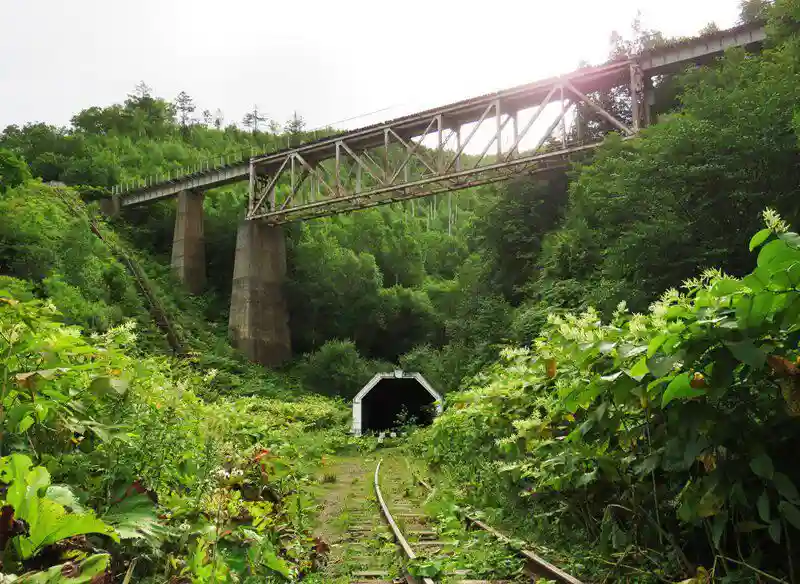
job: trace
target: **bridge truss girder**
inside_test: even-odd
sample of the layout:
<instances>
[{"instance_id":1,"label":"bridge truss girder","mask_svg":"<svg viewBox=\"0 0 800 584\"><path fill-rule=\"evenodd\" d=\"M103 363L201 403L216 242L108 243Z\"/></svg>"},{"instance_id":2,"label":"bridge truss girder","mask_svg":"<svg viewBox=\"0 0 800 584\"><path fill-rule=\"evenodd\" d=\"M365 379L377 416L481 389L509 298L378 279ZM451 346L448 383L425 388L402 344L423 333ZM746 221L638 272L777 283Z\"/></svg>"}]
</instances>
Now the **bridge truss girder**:
<instances>
[{"instance_id":1,"label":"bridge truss girder","mask_svg":"<svg viewBox=\"0 0 800 584\"><path fill-rule=\"evenodd\" d=\"M640 128L646 87L641 71L635 63L626 62L558 78L389 122L363 131L251 160L249 169L250 185L247 219L265 221L276 224L324 216L443 193L504 180L521 173L536 173L565 167L573 157L597 146L602 138L586 141L580 131L568 132L567 123L574 110L589 111L625 136L633 136ZM618 86L622 83L630 87L632 124L616 116L589 95ZM561 105L544 131L532 132L547 106L553 103ZM523 109L533 110L530 119L520 128L519 112ZM521 152L521 145L526 138L534 145ZM511 134L508 147L503 145L504 133ZM478 154L466 154L467 148ZM490 132L480 132L488 125Z\"/></svg>"}]
</instances>

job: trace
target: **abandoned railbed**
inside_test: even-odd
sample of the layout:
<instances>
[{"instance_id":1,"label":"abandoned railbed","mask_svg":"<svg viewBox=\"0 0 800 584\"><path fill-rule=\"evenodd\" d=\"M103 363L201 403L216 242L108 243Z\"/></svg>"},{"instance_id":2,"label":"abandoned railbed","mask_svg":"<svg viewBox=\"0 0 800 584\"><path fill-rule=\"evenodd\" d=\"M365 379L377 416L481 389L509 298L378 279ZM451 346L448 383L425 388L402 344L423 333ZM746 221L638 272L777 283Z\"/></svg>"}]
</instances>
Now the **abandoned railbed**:
<instances>
[{"instance_id":1,"label":"abandoned railbed","mask_svg":"<svg viewBox=\"0 0 800 584\"><path fill-rule=\"evenodd\" d=\"M436 530L431 529L428 516L419 511L421 504L413 499L407 490L403 497L388 500L381 488L381 469L383 461L379 461L375 469L373 484L377 503L382 517L390 529L393 538L402 552L401 566L391 573L384 569L374 569L355 572L351 584L390 584L404 582L410 584L435 584L439 578L448 578L447 582L458 582L462 584L484 584L504 582L536 582L540 577L566 584L582 584L579 580L541 558L531 550L513 550L525 567L523 573L511 579L486 579L485 573L479 580L471 570L455 570L432 577L426 576L412 577L407 566L422 557L430 557L429 552L436 556L444 556L455 553L458 542L442 540ZM510 539L473 517L466 517L468 525L485 531L496 539L498 545L510 549ZM362 525L356 532L357 538L355 545L360 545L359 539L374 537L373 532ZM384 477L395 484L401 477ZM415 477L414 481L431 490L428 485ZM392 579L392 573L402 575Z\"/></svg>"}]
</instances>

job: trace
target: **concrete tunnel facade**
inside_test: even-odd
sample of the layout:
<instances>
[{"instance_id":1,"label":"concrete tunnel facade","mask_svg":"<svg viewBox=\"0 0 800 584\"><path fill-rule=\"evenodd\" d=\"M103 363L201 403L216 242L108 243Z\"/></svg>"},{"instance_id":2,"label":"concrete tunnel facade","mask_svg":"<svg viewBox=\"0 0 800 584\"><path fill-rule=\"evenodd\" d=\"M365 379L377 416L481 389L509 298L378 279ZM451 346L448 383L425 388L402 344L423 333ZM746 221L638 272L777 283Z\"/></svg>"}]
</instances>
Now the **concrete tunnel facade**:
<instances>
[{"instance_id":1,"label":"concrete tunnel facade","mask_svg":"<svg viewBox=\"0 0 800 584\"><path fill-rule=\"evenodd\" d=\"M404 410L420 424L430 424L435 416L442 413L442 397L425 379L421 374L397 370L390 373L378 373L360 390L353 400L353 417L351 431L356 437L370 431L386 431L396 426L397 418Z\"/></svg>"}]
</instances>

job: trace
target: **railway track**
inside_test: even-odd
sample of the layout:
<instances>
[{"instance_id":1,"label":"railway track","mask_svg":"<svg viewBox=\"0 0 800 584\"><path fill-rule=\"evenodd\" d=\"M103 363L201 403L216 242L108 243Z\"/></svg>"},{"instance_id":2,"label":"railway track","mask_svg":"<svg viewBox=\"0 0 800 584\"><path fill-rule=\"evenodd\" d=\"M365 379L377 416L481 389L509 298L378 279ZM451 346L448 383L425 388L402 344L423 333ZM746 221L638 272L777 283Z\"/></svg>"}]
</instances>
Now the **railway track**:
<instances>
[{"instance_id":1,"label":"railway track","mask_svg":"<svg viewBox=\"0 0 800 584\"><path fill-rule=\"evenodd\" d=\"M351 517L345 540L341 544L351 564L359 567L350 573L349 584L506 584L526 582L551 581L566 584L582 584L580 581L546 561L530 550L512 550L510 539L474 517L466 516L463 521L476 531L462 529L445 529L422 511L425 499L431 489L424 481L391 475L381 476L382 461L377 463L372 480L376 505L365 507ZM381 489L382 480L389 488ZM459 564L471 567L458 569ZM459 560L469 557L469 561ZM397 547L401 553L398 558Z\"/></svg>"}]
</instances>

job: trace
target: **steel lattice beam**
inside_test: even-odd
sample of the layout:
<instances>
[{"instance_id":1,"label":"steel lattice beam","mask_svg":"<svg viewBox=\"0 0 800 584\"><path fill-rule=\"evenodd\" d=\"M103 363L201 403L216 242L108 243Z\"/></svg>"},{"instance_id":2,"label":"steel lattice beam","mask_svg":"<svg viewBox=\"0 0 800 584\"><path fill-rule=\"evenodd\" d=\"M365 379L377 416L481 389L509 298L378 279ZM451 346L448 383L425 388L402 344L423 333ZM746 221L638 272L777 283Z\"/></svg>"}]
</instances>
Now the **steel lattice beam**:
<instances>
[{"instance_id":1,"label":"steel lattice beam","mask_svg":"<svg viewBox=\"0 0 800 584\"><path fill-rule=\"evenodd\" d=\"M250 160L251 194L247 217L277 224L364 208L499 181L519 172L538 172L564 166L572 156L595 147L602 137L590 144L579 143L577 139L569 140L566 122L573 108L580 103L626 136L632 136L640 125L636 119L632 128L587 95L622 84L630 84L636 105L641 99L641 72L625 61L493 95L483 100L472 100L405 118L363 131ZM551 103L560 104L547 128L534 135L532 130ZM527 123L520 129L518 115L520 110L534 108ZM503 138L508 126L514 130L509 144L504 147ZM521 153L520 146L527 137L533 146ZM553 149L556 133L560 133L560 148ZM342 177L352 175L355 168L356 181L344 181ZM552 145L545 151L541 150L548 141ZM462 132L467 124L472 126L467 133ZM466 155L467 149L480 154ZM305 181L307 177L315 178L310 184ZM487 127L491 130L484 134L480 130ZM455 146L449 145L455 135Z\"/></svg>"}]
</instances>

